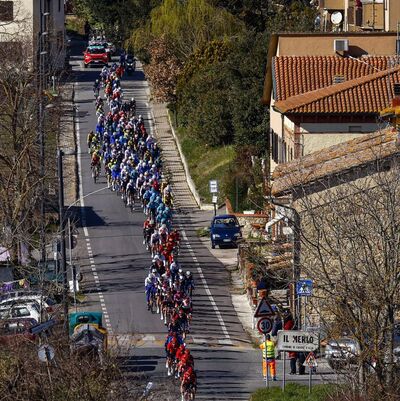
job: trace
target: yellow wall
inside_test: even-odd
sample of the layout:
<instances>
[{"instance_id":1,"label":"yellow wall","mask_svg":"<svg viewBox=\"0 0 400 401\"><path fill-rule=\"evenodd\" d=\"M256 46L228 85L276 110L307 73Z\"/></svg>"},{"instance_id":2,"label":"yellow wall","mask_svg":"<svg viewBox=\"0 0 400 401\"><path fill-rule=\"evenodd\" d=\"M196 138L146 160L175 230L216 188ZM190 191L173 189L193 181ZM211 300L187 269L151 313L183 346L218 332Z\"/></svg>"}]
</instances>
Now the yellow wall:
<instances>
[{"instance_id":1,"label":"yellow wall","mask_svg":"<svg viewBox=\"0 0 400 401\"><path fill-rule=\"evenodd\" d=\"M350 54L354 56L359 56L363 54L378 55L391 55L395 54L396 46L396 34L386 34L364 33L356 35L355 34L341 35L326 34L316 35L311 34L307 35L280 36L279 40L278 55L308 56L312 55L317 56L334 55L334 39L349 39Z\"/></svg>"},{"instance_id":2,"label":"yellow wall","mask_svg":"<svg viewBox=\"0 0 400 401\"><path fill-rule=\"evenodd\" d=\"M328 134L326 133L322 134L320 133L318 134L310 134L302 135L302 138L304 146L304 154L308 154L313 152L318 151L324 148L353 139L366 134L354 133L332 133Z\"/></svg>"}]
</instances>

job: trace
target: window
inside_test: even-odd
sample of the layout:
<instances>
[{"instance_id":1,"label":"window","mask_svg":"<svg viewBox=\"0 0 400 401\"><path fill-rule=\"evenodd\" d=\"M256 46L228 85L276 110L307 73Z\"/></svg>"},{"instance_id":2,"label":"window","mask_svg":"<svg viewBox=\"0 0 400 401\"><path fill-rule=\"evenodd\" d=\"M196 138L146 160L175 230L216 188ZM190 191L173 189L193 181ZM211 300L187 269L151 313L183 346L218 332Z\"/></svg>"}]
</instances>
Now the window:
<instances>
[{"instance_id":1,"label":"window","mask_svg":"<svg viewBox=\"0 0 400 401\"><path fill-rule=\"evenodd\" d=\"M2 22L6 22L13 21L13 1L0 1L0 21Z\"/></svg>"}]
</instances>

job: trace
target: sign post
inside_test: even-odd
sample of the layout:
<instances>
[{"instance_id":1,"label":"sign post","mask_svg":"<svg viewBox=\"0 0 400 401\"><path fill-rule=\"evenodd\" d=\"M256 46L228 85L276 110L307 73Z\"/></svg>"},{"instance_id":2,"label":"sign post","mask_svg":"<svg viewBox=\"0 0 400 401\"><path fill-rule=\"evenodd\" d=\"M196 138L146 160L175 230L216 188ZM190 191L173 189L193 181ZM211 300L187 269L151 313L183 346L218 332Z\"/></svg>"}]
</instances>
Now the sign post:
<instances>
[{"instance_id":1,"label":"sign post","mask_svg":"<svg viewBox=\"0 0 400 401\"><path fill-rule=\"evenodd\" d=\"M257 324L257 327L260 333L264 334L264 340L263 361L264 364L264 353L265 355L265 367L266 369L265 382L267 389L269 386L268 370L267 355L267 335L272 329L272 322L271 317L275 315L275 313L266 298L262 298L259 303L254 314L254 318L260 318Z\"/></svg>"},{"instance_id":2,"label":"sign post","mask_svg":"<svg viewBox=\"0 0 400 401\"><path fill-rule=\"evenodd\" d=\"M303 324L303 328L306 328L306 306L308 297L312 296L313 286L313 281L310 279L301 279L303 280L298 280L296 283L296 291L298 302L298 311L301 316L301 298L304 298L303 304L304 306L304 320L302 320Z\"/></svg>"},{"instance_id":3,"label":"sign post","mask_svg":"<svg viewBox=\"0 0 400 401\"><path fill-rule=\"evenodd\" d=\"M304 363L304 366L308 366L309 368L309 394L311 394L312 388L312 376L314 368L318 367L317 362L315 356L313 352L310 352L307 357Z\"/></svg>"},{"instance_id":4,"label":"sign post","mask_svg":"<svg viewBox=\"0 0 400 401\"><path fill-rule=\"evenodd\" d=\"M266 388L269 388L268 370L267 352L267 338L265 333L264 335L264 345L265 359L265 363L266 371L265 380Z\"/></svg>"},{"instance_id":5,"label":"sign post","mask_svg":"<svg viewBox=\"0 0 400 401\"><path fill-rule=\"evenodd\" d=\"M287 352L283 351L283 374L282 387L282 391L285 391L286 381L286 353Z\"/></svg>"},{"instance_id":6,"label":"sign post","mask_svg":"<svg viewBox=\"0 0 400 401\"><path fill-rule=\"evenodd\" d=\"M212 202L214 206L214 216L216 215L217 209L217 203L218 185L218 181L216 180L209 180L209 192L213 195L212 198Z\"/></svg>"}]
</instances>

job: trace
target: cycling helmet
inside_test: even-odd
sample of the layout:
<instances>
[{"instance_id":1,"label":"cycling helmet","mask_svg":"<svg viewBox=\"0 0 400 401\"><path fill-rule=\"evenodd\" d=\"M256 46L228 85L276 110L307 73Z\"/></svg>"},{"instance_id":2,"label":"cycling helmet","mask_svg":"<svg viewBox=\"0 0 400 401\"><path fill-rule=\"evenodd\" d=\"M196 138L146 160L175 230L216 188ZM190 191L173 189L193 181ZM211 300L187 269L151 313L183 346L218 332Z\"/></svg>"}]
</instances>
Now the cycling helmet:
<instances>
[{"instance_id":1,"label":"cycling helmet","mask_svg":"<svg viewBox=\"0 0 400 401\"><path fill-rule=\"evenodd\" d=\"M157 269L153 268L152 271L153 274L156 274L157 273Z\"/></svg>"},{"instance_id":2,"label":"cycling helmet","mask_svg":"<svg viewBox=\"0 0 400 401\"><path fill-rule=\"evenodd\" d=\"M186 271L186 277L191 277L192 275L193 274L189 271Z\"/></svg>"},{"instance_id":3,"label":"cycling helmet","mask_svg":"<svg viewBox=\"0 0 400 401\"><path fill-rule=\"evenodd\" d=\"M180 267L178 271L179 275L182 275L183 273L182 267L181 269Z\"/></svg>"},{"instance_id":4,"label":"cycling helmet","mask_svg":"<svg viewBox=\"0 0 400 401\"><path fill-rule=\"evenodd\" d=\"M179 279L180 281L184 280L184 276L183 275L179 275Z\"/></svg>"}]
</instances>

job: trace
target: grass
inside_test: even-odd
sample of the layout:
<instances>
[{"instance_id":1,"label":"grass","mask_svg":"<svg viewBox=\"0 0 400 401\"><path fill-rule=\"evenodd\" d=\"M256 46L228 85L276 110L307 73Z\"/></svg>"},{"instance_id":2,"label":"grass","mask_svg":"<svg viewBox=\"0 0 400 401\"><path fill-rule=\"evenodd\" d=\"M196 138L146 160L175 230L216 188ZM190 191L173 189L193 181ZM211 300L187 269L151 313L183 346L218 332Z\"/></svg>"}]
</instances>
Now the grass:
<instances>
[{"instance_id":1,"label":"grass","mask_svg":"<svg viewBox=\"0 0 400 401\"><path fill-rule=\"evenodd\" d=\"M197 236L200 237L209 237L210 233L210 231L208 227L203 227L196 230L196 232Z\"/></svg>"},{"instance_id":2,"label":"grass","mask_svg":"<svg viewBox=\"0 0 400 401\"><path fill-rule=\"evenodd\" d=\"M274 387L267 389L266 388L260 389L253 393L251 397L251 401L325 401L330 391L333 387L333 385L323 384L313 386L311 395L308 392L308 386L301 385L293 383L288 383L284 393L280 387Z\"/></svg>"},{"instance_id":3,"label":"grass","mask_svg":"<svg viewBox=\"0 0 400 401\"><path fill-rule=\"evenodd\" d=\"M220 197L219 202L223 201L225 196L222 185L224 176L228 173L229 167L235 156L235 151L233 146L226 146L215 148L210 147L202 143L191 137L181 128L176 131L183 152L188 163L190 174L195 184L197 190L201 198L202 202L211 203L211 195L209 192L209 180L215 179L219 181L219 185Z\"/></svg>"}]
</instances>

